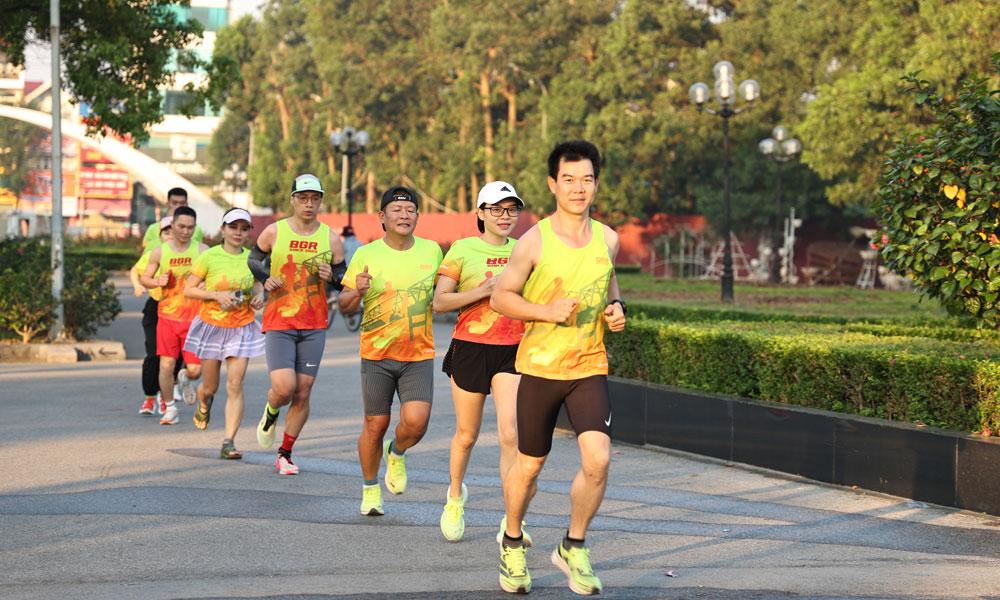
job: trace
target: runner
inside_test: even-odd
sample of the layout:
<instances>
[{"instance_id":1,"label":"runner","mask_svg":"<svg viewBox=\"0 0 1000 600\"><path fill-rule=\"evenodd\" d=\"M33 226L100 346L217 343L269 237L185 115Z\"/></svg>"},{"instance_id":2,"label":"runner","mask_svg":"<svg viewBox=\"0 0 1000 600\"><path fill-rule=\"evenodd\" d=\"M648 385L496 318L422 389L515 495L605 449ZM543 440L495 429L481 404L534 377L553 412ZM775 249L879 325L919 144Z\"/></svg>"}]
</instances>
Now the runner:
<instances>
[{"instance_id":1,"label":"runner","mask_svg":"<svg viewBox=\"0 0 1000 600\"><path fill-rule=\"evenodd\" d=\"M168 190L165 211L165 216L172 217L176 208L183 206L188 206L188 194L184 188L176 187ZM157 222L148 227L143 237L142 244L144 249L148 247L152 244L154 248L157 244L159 231L161 227L161 223ZM195 242L200 243L203 241L203 234L200 225L196 225L192 238Z\"/></svg>"},{"instance_id":2,"label":"runner","mask_svg":"<svg viewBox=\"0 0 1000 600\"><path fill-rule=\"evenodd\" d=\"M162 415L166 409L166 403L159 392L159 358L156 353L157 308L161 293L160 287L148 290L149 297L144 305L142 313L142 323L146 353L142 366L141 384L145 398L139 410L139 414L152 416L155 410ZM149 256L154 248L170 239L172 235L172 215L161 219L158 229L159 235L158 243L148 245L130 271L130 280L133 286L135 296L140 297L147 291L140 281L140 277L148 264ZM179 390L175 389L175 399L180 399Z\"/></svg>"},{"instance_id":3,"label":"runner","mask_svg":"<svg viewBox=\"0 0 1000 600\"><path fill-rule=\"evenodd\" d=\"M435 242L413 236L418 217L416 193L404 187L392 187L382 196L379 217L386 235L357 250L343 279L344 290L339 297L339 309L344 313L358 311L363 296L364 314L361 326L361 375L364 410L364 426L357 444L364 481L361 514L373 516L384 514L378 477L380 458L386 458L385 485L394 494L404 493L407 483L404 452L418 443L425 433L430 415L433 390L433 362L434 352L431 305L436 273L442 259L441 249ZM400 420L392 440L383 440L389 426L394 393L400 396Z\"/></svg>"},{"instance_id":4,"label":"runner","mask_svg":"<svg viewBox=\"0 0 1000 600\"><path fill-rule=\"evenodd\" d=\"M459 240L452 244L439 269L440 278L434 294L433 309L439 313L460 310L452 341L443 363L443 371L450 376L456 417L456 429L451 443L450 462L450 484L440 522L442 532L449 541L459 541L464 533L464 506L468 493L464 478L472 450L480 433L485 399L492 389L497 413L498 435L501 449L500 472L502 482L516 458L517 440L515 405L519 377L514 365L517 348L524 330L524 323L500 315L490 308L489 300L498 276L505 266L516 240L509 237L517 223L524 203L510 183L495 181L485 185L479 193L477 203L477 224L482 235ZM500 535L506 526L502 521Z\"/></svg>"},{"instance_id":5,"label":"runner","mask_svg":"<svg viewBox=\"0 0 1000 600\"><path fill-rule=\"evenodd\" d=\"M324 192L317 177L305 173L294 180L290 196L293 216L273 223L263 230L248 258L249 269L268 293L262 321L271 386L265 408L257 429L258 443L265 448L273 446L276 430L275 423L283 406L290 405L286 415L283 441L278 451L275 465L280 475L295 475L299 470L291 458L293 446L308 418L311 389L316 377L325 346L328 318L325 288L327 282L339 280L345 269L342 246L338 235L316 219ZM269 271L263 263L269 255L271 259Z\"/></svg>"},{"instance_id":6,"label":"runner","mask_svg":"<svg viewBox=\"0 0 1000 600\"><path fill-rule=\"evenodd\" d=\"M202 372L198 357L183 349L190 324L198 312L201 303L197 300L185 298L183 292L186 277L198 255L207 250L207 246L191 240L196 224L196 212L188 206L182 206L175 209L172 223L173 237L169 242L153 249L144 272L140 279L147 289L162 287L162 297L158 305L157 342L157 354L159 358L159 379L161 394L171 398L160 421L164 426L178 423L177 409L171 393L175 383L174 374L179 351L186 365L185 371L180 373L178 380L184 401L190 405L196 402L196 382Z\"/></svg>"},{"instance_id":7,"label":"runner","mask_svg":"<svg viewBox=\"0 0 1000 600\"><path fill-rule=\"evenodd\" d=\"M231 208L223 215L222 224L223 243L204 252L194 262L184 290L184 297L202 300L200 313L192 322L184 349L195 354L202 362L202 381L197 391L199 406L193 418L195 426L202 431L208 427L215 392L218 390L222 360L226 361L227 381L226 424L220 457L224 459L240 459L243 455L235 449L234 441L244 412L243 380L250 358L264 354L264 337L253 310L263 308L263 286L254 280L247 264L248 251L243 245L252 227L251 215L242 208Z\"/></svg>"},{"instance_id":8,"label":"runner","mask_svg":"<svg viewBox=\"0 0 1000 600\"><path fill-rule=\"evenodd\" d=\"M589 564L589 551L584 545L586 531L603 498L610 458L610 426L612 417L607 383L608 363L603 341L605 322L611 331L621 331L625 325L625 304L621 301L613 267L619 246L617 233L588 216L599 182L600 154L595 146L583 140L559 143L548 156L548 185L556 200L556 213L536 224L518 241L492 295L491 306L500 313L527 323L517 355L516 368L522 374L517 395L518 458L503 482L507 519L500 552L500 586L507 592L528 593L532 586L526 563L525 542L519 526L536 489L536 481L552 445L552 436L559 409L564 405L576 434L581 456L581 468L572 482L570 526L563 541L551 554L552 563L567 575L570 589L579 594L599 594L603 586Z\"/></svg>"}]
</instances>

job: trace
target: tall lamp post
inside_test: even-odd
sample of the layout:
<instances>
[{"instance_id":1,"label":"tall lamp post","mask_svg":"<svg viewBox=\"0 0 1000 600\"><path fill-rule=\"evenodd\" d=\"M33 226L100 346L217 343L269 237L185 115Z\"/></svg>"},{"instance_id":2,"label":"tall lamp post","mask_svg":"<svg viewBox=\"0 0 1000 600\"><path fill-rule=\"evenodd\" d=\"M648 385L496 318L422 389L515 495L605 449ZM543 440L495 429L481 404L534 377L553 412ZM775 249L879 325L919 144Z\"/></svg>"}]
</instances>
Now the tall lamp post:
<instances>
[{"instance_id":1,"label":"tall lamp post","mask_svg":"<svg viewBox=\"0 0 1000 600\"><path fill-rule=\"evenodd\" d=\"M346 196L348 212L348 226L352 226L352 215L353 211L350 184L352 173L352 159L366 148L370 140L369 134L364 131L358 131L353 127L349 126L341 130L336 130L330 134L329 138L332 146L343 155L342 170L344 174L342 181L342 197Z\"/></svg>"},{"instance_id":2,"label":"tall lamp post","mask_svg":"<svg viewBox=\"0 0 1000 600\"><path fill-rule=\"evenodd\" d=\"M781 165L791 160L801 152L801 143L795 138L788 139L788 134L785 127L778 125L772 129L772 136L759 142L758 147L761 153L776 164L776 208L774 230L773 259L771 278L772 283L778 283L782 282L780 249L784 232L781 195Z\"/></svg>"},{"instance_id":3,"label":"tall lamp post","mask_svg":"<svg viewBox=\"0 0 1000 600\"><path fill-rule=\"evenodd\" d=\"M230 183L232 189L231 206L235 206L235 196L238 185L241 188L247 181L247 172L241 169L238 163L233 162L228 169L223 170L223 176L226 182Z\"/></svg>"},{"instance_id":4,"label":"tall lamp post","mask_svg":"<svg viewBox=\"0 0 1000 600\"><path fill-rule=\"evenodd\" d=\"M742 82L737 89L733 82L734 69L729 61L720 61L712 68L715 77L714 94L721 108L713 109L705 106L711 94L707 84L700 82L693 84L689 89L690 98L696 105L699 111L703 111L722 117L723 129L724 167L724 229L723 234L724 242L723 273L721 279L721 300L726 303L734 300L733 288L734 278L732 266L730 200L730 180L729 165L730 161L729 140L729 118L750 108L753 102L760 97L760 86L756 81L749 79ZM733 108L734 96L737 91L739 96L748 104L739 108Z\"/></svg>"}]
</instances>

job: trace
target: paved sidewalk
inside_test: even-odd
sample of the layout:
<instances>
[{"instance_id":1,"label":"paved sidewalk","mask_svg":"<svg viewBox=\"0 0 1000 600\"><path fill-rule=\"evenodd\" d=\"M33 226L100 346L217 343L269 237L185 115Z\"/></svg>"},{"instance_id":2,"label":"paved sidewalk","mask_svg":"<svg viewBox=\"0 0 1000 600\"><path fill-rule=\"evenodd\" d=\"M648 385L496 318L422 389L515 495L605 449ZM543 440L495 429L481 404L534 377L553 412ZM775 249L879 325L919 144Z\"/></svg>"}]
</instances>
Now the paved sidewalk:
<instances>
[{"instance_id":1,"label":"paved sidewalk","mask_svg":"<svg viewBox=\"0 0 1000 600\"><path fill-rule=\"evenodd\" d=\"M460 543L445 542L438 527L447 481L448 451L454 420L447 379L438 371L431 428L423 442L408 453L409 488L402 497L384 493L387 515L377 518L359 515L361 479L355 448L361 424L358 340L337 321L331 328L308 423L294 450L301 475L281 478L274 467L274 453L257 447L254 432L269 384L263 358L253 360L247 376L247 409L236 445L246 454L242 461L218 460L224 400L220 395L210 428L203 432L192 427L193 408L181 406L181 424L169 427L139 415L139 363L0 364L0 457L7 470L0 484L0 598L49 598L154 599L191 598L508 598L498 587L496 534L502 513L495 417L491 402L470 467L466 535ZM1000 598L1000 519L815 483L687 455L615 444L607 497L587 537L608 598L818 598ZM537 545L527 553L536 598L574 598L564 578L547 557L568 526L568 487L579 463L574 439L560 433L526 521ZM134 299L125 297L125 313L111 329L141 338ZM449 342L449 325L437 324L434 331L440 354Z\"/></svg>"}]
</instances>

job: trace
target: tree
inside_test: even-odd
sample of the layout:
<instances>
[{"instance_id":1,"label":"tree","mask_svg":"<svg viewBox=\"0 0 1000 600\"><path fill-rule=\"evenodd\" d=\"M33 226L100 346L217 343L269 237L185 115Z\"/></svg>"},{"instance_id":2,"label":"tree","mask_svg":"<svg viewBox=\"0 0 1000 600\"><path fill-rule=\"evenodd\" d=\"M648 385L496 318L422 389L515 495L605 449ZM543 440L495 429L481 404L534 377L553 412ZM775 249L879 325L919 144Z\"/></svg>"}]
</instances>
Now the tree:
<instances>
[{"instance_id":1,"label":"tree","mask_svg":"<svg viewBox=\"0 0 1000 600\"><path fill-rule=\"evenodd\" d=\"M173 81L173 65L177 63L209 72L209 84L200 88L188 83L186 89L194 98L182 109L192 114L195 107L212 97L213 86L224 85L220 79L226 72L225 65L209 64L185 49L201 36L202 28L197 22L184 17L190 0L126 0L114 2L73 2L65 0L60 3L60 50L64 65L63 85L75 102L88 104L93 115L87 120L88 134L103 134L107 128L121 135L129 134L138 142L149 138L148 127L162 120L162 95L159 90ZM23 65L26 45L36 40L50 41L50 13L48 3L19 0L0 0L0 49L14 65Z\"/></svg>"},{"instance_id":2,"label":"tree","mask_svg":"<svg viewBox=\"0 0 1000 600\"><path fill-rule=\"evenodd\" d=\"M963 82L955 100L948 99L953 95L934 90L930 83L914 73L904 77L918 106L929 108L935 118L935 127L920 137L908 136L899 141L889 154L881 178L882 187L872 208L877 214L881 229L876 243L887 265L896 272L912 277L923 294L938 301L953 315L972 315L983 324L996 329L1000 324L1000 240L996 237L1000 218L1000 98L987 84L987 79L974 76ZM992 57L995 72L1000 74L1000 56L1000 52Z\"/></svg>"}]
</instances>

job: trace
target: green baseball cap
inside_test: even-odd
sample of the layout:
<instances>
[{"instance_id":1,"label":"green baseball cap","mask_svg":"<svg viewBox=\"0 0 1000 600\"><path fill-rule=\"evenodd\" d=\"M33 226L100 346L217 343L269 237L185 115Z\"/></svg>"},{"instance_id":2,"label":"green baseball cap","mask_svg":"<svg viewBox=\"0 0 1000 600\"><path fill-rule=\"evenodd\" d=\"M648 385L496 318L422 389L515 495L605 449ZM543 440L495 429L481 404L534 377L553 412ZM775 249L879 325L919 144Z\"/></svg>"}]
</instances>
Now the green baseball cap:
<instances>
[{"instance_id":1,"label":"green baseball cap","mask_svg":"<svg viewBox=\"0 0 1000 600\"><path fill-rule=\"evenodd\" d=\"M292 195L299 192L306 191L315 191L325 195L319 180L315 175L309 174L303 174L295 178L291 191Z\"/></svg>"}]
</instances>

